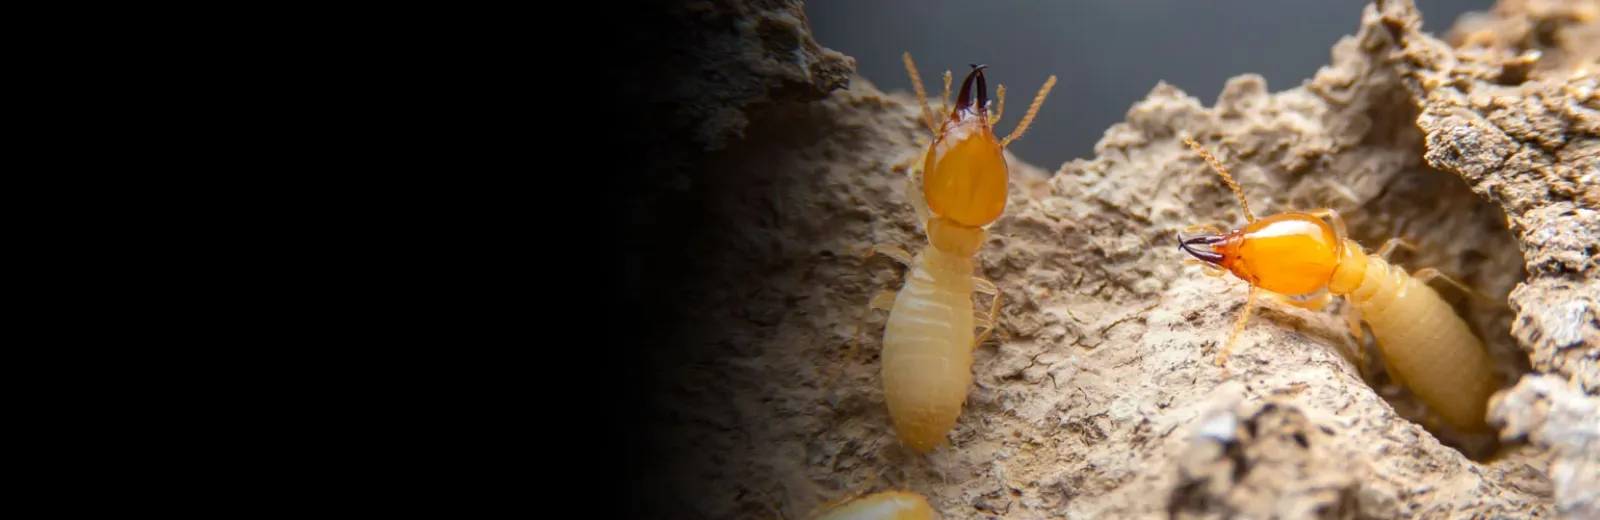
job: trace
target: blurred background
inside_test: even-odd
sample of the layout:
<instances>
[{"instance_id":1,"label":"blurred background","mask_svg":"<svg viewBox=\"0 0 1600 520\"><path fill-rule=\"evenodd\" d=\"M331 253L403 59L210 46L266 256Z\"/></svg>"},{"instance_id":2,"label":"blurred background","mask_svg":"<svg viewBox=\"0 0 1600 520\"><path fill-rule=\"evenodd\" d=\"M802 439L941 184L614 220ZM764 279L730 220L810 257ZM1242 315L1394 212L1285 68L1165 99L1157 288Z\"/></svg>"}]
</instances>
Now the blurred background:
<instances>
[{"instance_id":1,"label":"blurred background","mask_svg":"<svg viewBox=\"0 0 1600 520\"><path fill-rule=\"evenodd\" d=\"M992 93L998 83L1007 86L1007 109L995 132L1002 136L1011 132L1048 76L1055 73L1057 83L1025 136L1010 147L1024 161L1052 172L1069 160L1092 157L1094 145L1110 125L1123 120L1127 110L1163 80L1211 106L1228 78L1246 73L1262 74L1272 92L1298 86L1331 60L1330 49L1341 36L1356 32L1365 1L1347 0L1080 0L1076 1L964 0L815 0L804 5L814 36L820 44L856 58L859 73L883 91L913 90L901 56L910 51L936 111L944 71L951 70L954 90L973 62L987 64L986 75ZM1442 36L1464 12L1489 10L1494 0L1415 0L1424 17L1424 30Z\"/></svg>"}]
</instances>

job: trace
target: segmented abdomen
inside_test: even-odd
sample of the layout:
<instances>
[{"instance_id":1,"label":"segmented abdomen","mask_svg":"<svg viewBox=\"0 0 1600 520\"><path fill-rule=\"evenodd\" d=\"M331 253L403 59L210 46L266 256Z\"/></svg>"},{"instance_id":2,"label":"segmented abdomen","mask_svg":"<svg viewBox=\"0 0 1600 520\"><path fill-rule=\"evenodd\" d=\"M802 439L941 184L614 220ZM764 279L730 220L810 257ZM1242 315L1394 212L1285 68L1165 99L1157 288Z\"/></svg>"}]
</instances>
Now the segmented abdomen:
<instances>
[{"instance_id":1,"label":"segmented abdomen","mask_svg":"<svg viewBox=\"0 0 1600 520\"><path fill-rule=\"evenodd\" d=\"M916 493L901 491L885 491L857 499L839 508L830 511L814 520L931 520L933 511L924 497Z\"/></svg>"},{"instance_id":2,"label":"segmented abdomen","mask_svg":"<svg viewBox=\"0 0 1600 520\"><path fill-rule=\"evenodd\" d=\"M1451 425L1466 432L1478 434L1489 430L1486 420L1487 401L1497 386L1491 360L1482 343L1437 291L1398 268L1373 255L1369 260L1362 284L1350 295L1376 338L1382 355L1399 380Z\"/></svg>"},{"instance_id":3,"label":"segmented abdomen","mask_svg":"<svg viewBox=\"0 0 1600 520\"><path fill-rule=\"evenodd\" d=\"M973 262L971 258L948 254L930 247L917 256L897 296L886 326L882 356L882 373L888 408L899 437L914 449L924 452L938 445L947 431L954 425L965 402L972 379L971 367L974 338Z\"/></svg>"}]
</instances>

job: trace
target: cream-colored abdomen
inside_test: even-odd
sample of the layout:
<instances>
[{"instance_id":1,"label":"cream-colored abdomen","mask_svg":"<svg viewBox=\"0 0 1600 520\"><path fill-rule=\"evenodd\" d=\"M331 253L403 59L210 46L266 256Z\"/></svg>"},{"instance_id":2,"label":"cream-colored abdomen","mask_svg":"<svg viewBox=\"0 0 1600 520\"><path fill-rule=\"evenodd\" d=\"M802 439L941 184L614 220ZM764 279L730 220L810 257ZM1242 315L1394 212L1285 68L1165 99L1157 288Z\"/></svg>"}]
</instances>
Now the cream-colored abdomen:
<instances>
[{"instance_id":1,"label":"cream-colored abdomen","mask_svg":"<svg viewBox=\"0 0 1600 520\"><path fill-rule=\"evenodd\" d=\"M932 520L933 511L924 497L916 493L901 491L885 491L858 499L816 518L815 520Z\"/></svg>"},{"instance_id":2,"label":"cream-colored abdomen","mask_svg":"<svg viewBox=\"0 0 1600 520\"><path fill-rule=\"evenodd\" d=\"M1436 413L1456 428L1469 433L1482 433L1490 430L1486 422L1487 402L1497 386L1491 360L1481 341L1435 290L1402 270L1374 256L1370 257L1362 284L1350 295L1377 340L1382 356L1401 381Z\"/></svg>"},{"instance_id":3,"label":"cream-colored abdomen","mask_svg":"<svg viewBox=\"0 0 1600 520\"><path fill-rule=\"evenodd\" d=\"M933 449L956 422L966 399L972 376L971 370L975 320L972 298L974 264L971 258L948 254L930 247L914 259L911 270L897 296L886 327L882 353L882 375L889 412L900 439L920 453Z\"/></svg>"}]
</instances>

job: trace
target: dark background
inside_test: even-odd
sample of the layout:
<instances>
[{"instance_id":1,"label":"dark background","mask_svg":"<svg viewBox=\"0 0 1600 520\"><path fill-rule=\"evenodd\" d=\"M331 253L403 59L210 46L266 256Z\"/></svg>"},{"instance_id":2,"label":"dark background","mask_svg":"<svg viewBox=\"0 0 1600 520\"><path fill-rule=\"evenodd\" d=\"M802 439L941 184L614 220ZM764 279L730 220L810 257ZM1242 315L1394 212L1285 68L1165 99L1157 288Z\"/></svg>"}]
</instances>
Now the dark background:
<instances>
[{"instance_id":1,"label":"dark background","mask_svg":"<svg viewBox=\"0 0 1600 520\"><path fill-rule=\"evenodd\" d=\"M943 71L952 70L955 89L971 63L984 63L991 91L999 84L1007 85L1007 108L996 134L1009 135L1048 76L1055 73L1057 82L1026 135L1010 147L1024 161L1051 171L1076 158L1092 159L1094 145L1109 126L1124 119L1124 113L1162 79L1211 106L1228 78L1246 73L1262 74L1272 92L1296 87L1331 60L1330 49L1341 36L1355 33L1364 1L1346 0L1078 0L1074 1L870 0L820 0L804 5L815 38L820 44L857 59L858 72L883 91L913 90L900 55L910 51L936 111ZM1464 11L1487 11L1493 0L1414 0L1425 17L1424 31L1446 31Z\"/></svg>"}]
</instances>

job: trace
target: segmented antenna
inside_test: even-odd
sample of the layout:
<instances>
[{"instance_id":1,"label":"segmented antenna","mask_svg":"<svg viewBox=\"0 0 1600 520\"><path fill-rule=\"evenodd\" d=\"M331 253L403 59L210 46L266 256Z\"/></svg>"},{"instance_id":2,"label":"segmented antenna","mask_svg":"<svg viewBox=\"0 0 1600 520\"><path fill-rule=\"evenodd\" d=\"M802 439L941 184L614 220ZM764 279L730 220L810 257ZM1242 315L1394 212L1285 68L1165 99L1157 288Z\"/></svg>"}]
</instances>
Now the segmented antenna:
<instances>
[{"instance_id":1,"label":"segmented antenna","mask_svg":"<svg viewBox=\"0 0 1600 520\"><path fill-rule=\"evenodd\" d=\"M1056 76L1051 75L1036 96L1031 107L1010 135L1005 138L1001 143L1002 148L1008 145L1012 142L1019 138L1025 133L1049 92L1053 87L1056 81Z\"/></svg>"},{"instance_id":2,"label":"segmented antenna","mask_svg":"<svg viewBox=\"0 0 1600 520\"><path fill-rule=\"evenodd\" d=\"M1219 160L1203 148L1193 140L1187 137L1181 139L1190 147L1197 152L1210 164L1212 168L1218 172L1224 181L1232 190L1241 204L1245 213L1248 222L1253 222L1256 220L1248 205L1246 198L1242 195L1242 190Z\"/></svg>"},{"instance_id":3,"label":"segmented antenna","mask_svg":"<svg viewBox=\"0 0 1600 520\"><path fill-rule=\"evenodd\" d=\"M903 54L903 59L914 86L915 91L918 97L925 120L931 131L937 134L939 129L935 121L928 103L926 93L921 81L920 76L916 68L909 52Z\"/></svg>"}]
</instances>

